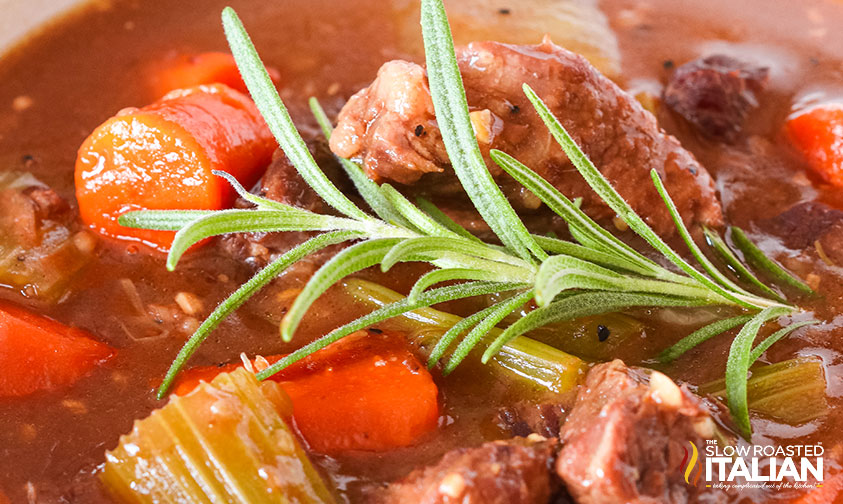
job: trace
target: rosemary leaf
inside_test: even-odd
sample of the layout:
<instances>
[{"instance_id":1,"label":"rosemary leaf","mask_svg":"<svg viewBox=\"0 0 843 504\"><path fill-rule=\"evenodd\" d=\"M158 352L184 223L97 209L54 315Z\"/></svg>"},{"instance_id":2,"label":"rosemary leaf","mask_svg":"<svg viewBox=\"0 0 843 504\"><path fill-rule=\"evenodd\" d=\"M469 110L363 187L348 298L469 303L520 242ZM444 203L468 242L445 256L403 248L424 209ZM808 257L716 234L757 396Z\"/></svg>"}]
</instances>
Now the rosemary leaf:
<instances>
[{"instance_id":1,"label":"rosemary leaf","mask_svg":"<svg viewBox=\"0 0 843 504\"><path fill-rule=\"evenodd\" d=\"M456 59L449 23L441 0L421 0L421 20L429 84L437 120L453 168L466 192L483 218L504 244L525 260L530 260L530 253L542 261L547 255L535 242L489 173L479 149L470 120L466 97Z\"/></svg>"},{"instance_id":2,"label":"rosemary leaf","mask_svg":"<svg viewBox=\"0 0 843 504\"><path fill-rule=\"evenodd\" d=\"M528 385L531 390L541 390L559 394L572 391L587 371L588 365L582 360L538 341L522 336L505 345L499 353L495 355L489 367L489 372L506 380L515 387L520 382ZM380 329L402 331L415 344L421 355L429 357L425 352L437 345L448 329L462 322L464 318L429 307L425 307L403 313L377 324ZM351 279L343 284L343 290L363 307L374 309L402 300L404 296L381 285L358 279ZM493 327L488 334L496 336L502 331ZM484 317L479 317L474 323L464 326L464 331ZM485 337L480 346L485 342Z\"/></svg>"},{"instance_id":3,"label":"rosemary leaf","mask_svg":"<svg viewBox=\"0 0 843 504\"><path fill-rule=\"evenodd\" d=\"M606 246L606 244L602 242L593 235L591 235L577 226L568 225L569 232L575 241L585 247L601 251L608 254L614 254L619 257L623 257L616 250L612 250ZM643 273L652 276L658 276L658 273L648 272Z\"/></svg>"},{"instance_id":4,"label":"rosemary leaf","mask_svg":"<svg viewBox=\"0 0 843 504\"><path fill-rule=\"evenodd\" d=\"M533 291L531 290L510 298L496 305L494 310L490 311L486 317L476 325L460 343L454 352L443 370L443 375L448 375L467 357L470 352L487 333L506 317L532 299L534 295Z\"/></svg>"},{"instance_id":5,"label":"rosemary leaf","mask_svg":"<svg viewBox=\"0 0 843 504\"><path fill-rule=\"evenodd\" d=\"M447 268L431 271L423 275L416 281L407 297L411 299L417 299L427 288L439 283L458 280L493 281L502 281L501 277L497 272L468 268Z\"/></svg>"},{"instance_id":6,"label":"rosemary leaf","mask_svg":"<svg viewBox=\"0 0 843 504\"><path fill-rule=\"evenodd\" d=\"M717 232L704 226L703 230L706 237L707 241L726 263L741 278L748 282L766 295L781 302L787 302L784 298L772 289L760 281L737 257Z\"/></svg>"},{"instance_id":7,"label":"rosemary leaf","mask_svg":"<svg viewBox=\"0 0 843 504\"><path fill-rule=\"evenodd\" d=\"M182 348L168 370L164 379L157 392L157 396L160 400L165 396L178 373L207 337L227 316L238 308L254 294L282 272L297 261L311 254L328 246L340 243L358 237L357 233L344 231L323 234L309 240L297 246L273 261L261 270L218 305L215 309L203 322Z\"/></svg>"},{"instance_id":8,"label":"rosemary leaf","mask_svg":"<svg viewBox=\"0 0 843 504\"><path fill-rule=\"evenodd\" d=\"M246 190L235 177L225 171L217 170L213 170L213 174L225 179L235 190L241 198L255 205L260 209L265 210L275 210L284 211L295 207L277 201L255 195Z\"/></svg>"},{"instance_id":9,"label":"rosemary leaf","mask_svg":"<svg viewBox=\"0 0 843 504\"><path fill-rule=\"evenodd\" d=\"M546 306L560 293L564 290L576 288L583 288L601 290L616 290L616 285L612 280L625 279L623 275L602 267L574 257L563 255L554 255L544 261L540 267L535 280L535 293L536 301L539 306Z\"/></svg>"},{"instance_id":10,"label":"rosemary leaf","mask_svg":"<svg viewBox=\"0 0 843 504\"><path fill-rule=\"evenodd\" d=\"M546 306L563 291L577 289L600 291L634 292L681 297L716 303L718 297L704 287L631 276L626 276L595 264L571 256L555 255L543 262L536 277L535 283L537 305Z\"/></svg>"},{"instance_id":11,"label":"rosemary leaf","mask_svg":"<svg viewBox=\"0 0 843 504\"><path fill-rule=\"evenodd\" d=\"M423 234L431 236L456 237L457 235L420 210L389 184L382 184L380 188L381 193L390 204L400 215L407 222L414 228Z\"/></svg>"},{"instance_id":12,"label":"rosemary leaf","mask_svg":"<svg viewBox=\"0 0 843 504\"><path fill-rule=\"evenodd\" d=\"M123 226L134 228L177 231L200 218L208 216L216 212L211 210L142 210L128 212L122 215L118 219L118 223Z\"/></svg>"},{"instance_id":13,"label":"rosemary leaf","mask_svg":"<svg viewBox=\"0 0 843 504\"><path fill-rule=\"evenodd\" d=\"M363 172L359 165L349 160L335 156L359 193L374 212L382 219L387 222L398 225L404 225L408 224L400 216L381 192L379 186ZM309 104L311 111L321 128L326 139L330 140L333 128L322 107L315 97L310 97Z\"/></svg>"},{"instance_id":14,"label":"rosemary leaf","mask_svg":"<svg viewBox=\"0 0 843 504\"><path fill-rule=\"evenodd\" d=\"M535 309L508 327L488 348L481 359L483 363L488 362L506 343L523 334L539 327L557 322L593 315L615 312L635 307L690 307L708 304L704 301L697 299L691 299L660 295L620 292L585 292L571 295L546 306Z\"/></svg>"},{"instance_id":15,"label":"rosemary leaf","mask_svg":"<svg viewBox=\"0 0 843 504\"><path fill-rule=\"evenodd\" d=\"M448 216L441 210L428 200L419 196L416 200L417 206L437 222L459 236L478 243L483 243L482 241Z\"/></svg>"},{"instance_id":16,"label":"rosemary leaf","mask_svg":"<svg viewBox=\"0 0 843 504\"><path fill-rule=\"evenodd\" d=\"M486 308L460 320L446 331L440 338L432 350L427 363L428 369L433 368L456 339L460 335L474 326L493 312L498 309L498 304L486 307Z\"/></svg>"},{"instance_id":17,"label":"rosemary leaf","mask_svg":"<svg viewBox=\"0 0 843 504\"><path fill-rule=\"evenodd\" d=\"M790 324L790 325L780 329L765 339L754 348L752 350L749 357L749 366L751 366L768 348L795 330L805 326L818 324L821 322L814 320L809 320Z\"/></svg>"},{"instance_id":18,"label":"rosemary leaf","mask_svg":"<svg viewBox=\"0 0 843 504\"><path fill-rule=\"evenodd\" d=\"M730 228L732 240L738 249L743 253L746 260L767 273L777 282L782 285L790 287L805 294L814 294L813 290L806 284L797 278L763 253L758 246L749 239L741 228L734 226Z\"/></svg>"},{"instance_id":19,"label":"rosemary leaf","mask_svg":"<svg viewBox=\"0 0 843 504\"><path fill-rule=\"evenodd\" d=\"M657 191L665 204L677 230L691 253L697 261L709 275L713 279L717 282L724 288L730 291L737 292L749 295L749 293L734 283L710 262L700 249L691 236L680 215L674 202L668 193L659 174L655 169L651 169L650 174Z\"/></svg>"},{"instance_id":20,"label":"rosemary leaf","mask_svg":"<svg viewBox=\"0 0 843 504\"><path fill-rule=\"evenodd\" d=\"M504 152L497 150L492 150L489 155L498 165L525 187L532 192L553 211L567 222L572 229L577 231L588 238L583 240L608 255L614 255L636 265L636 271L642 274L654 276L665 275L666 271L662 268L633 249L600 226L589 217L573 202L535 172Z\"/></svg>"},{"instance_id":21,"label":"rosemary leaf","mask_svg":"<svg viewBox=\"0 0 843 504\"><path fill-rule=\"evenodd\" d=\"M232 8L226 7L222 12L222 21L228 43L242 77L259 111L287 157L311 188L321 196L323 200L338 211L349 217L365 220L370 218L335 187L318 166L298 132L266 69L240 19Z\"/></svg>"},{"instance_id":22,"label":"rosemary leaf","mask_svg":"<svg viewBox=\"0 0 843 504\"><path fill-rule=\"evenodd\" d=\"M342 230L363 232L367 230L366 223L355 220L316 214L289 206L287 210L257 210L237 209L216 211L193 221L176 233L167 258L167 267L170 271L174 270L180 258L194 244L208 237L229 233L242 232L314 231Z\"/></svg>"},{"instance_id":23,"label":"rosemary leaf","mask_svg":"<svg viewBox=\"0 0 843 504\"><path fill-rule=\"evenodd\" d=\"M433 259L449 257L446 253L457 254L464 259L465 264L472 262L476 268L488 268L493 271L499 268L514 272L511 267L519 268L521 277L523 273L532 271L532 266L518 258L495 249L483 246L468 240L456 237L451 238L437 237L419 237L406 240L395 247L384 259L381 263L382 271L387 271L398 262L412 256L427 256ZM497 264L489 264L490 260Z\"/></svg>"},{"instance_id":24,"label":"rosemary leaf","mask_svg":"<svg viewBox=\"0 0 843 504\"><path fill-rule=\"evenodd\" d=\"M554 238L534 234L533 237L541 247L550 253L567 255L598 264L611 269L637 273L643 275L649 273L649 270L623 257L614 254L610 254L598 249L591 248L575 243Z\"/></svg>"},{"instance_id":25,"label":"rosemary leaf","mask_svg":"<svg viewBox=\"0 0 843 504\"><path fill-rule=\"evenodd\" d=\"M657 358L660 362L667 363L671 362L678 358L689 350L715 336L732 329L747 322L752 319L752 315L741 315L725 319L718 320L695 331L682 339L670 347L661 352Z\"/></svg>"},{"instance_id":26,"label":"rosemary leaf","mask_svg":"<svg viewBox=\"0 0 843 504\"><path fill-rule=\"evenodd\" d=\"M743 327L733 341L730 350L726 365L726 374L725 379L729 410L740 434L748 441L751 437L751 428L747 400L747 383L752 345L762 325L768 321L790 313L791 309L784 307L768 307L752 317Z\"/></svg>"},{"instance_id":27,"label":"rosemary leaf","mask_svg":"<svg viewBox=\"0 0 843 504\"><path fill-rule=\"evenodd\" d=\"M302 318L319 296L344 277L380 263L392 247L399 243L401 239L389 238L384 239L373 239L356 244L341 251L316 271L296 298L289 310L284 316L280 325L280 332L283 340L290 342Z\"/></svg>"}]
</instances>

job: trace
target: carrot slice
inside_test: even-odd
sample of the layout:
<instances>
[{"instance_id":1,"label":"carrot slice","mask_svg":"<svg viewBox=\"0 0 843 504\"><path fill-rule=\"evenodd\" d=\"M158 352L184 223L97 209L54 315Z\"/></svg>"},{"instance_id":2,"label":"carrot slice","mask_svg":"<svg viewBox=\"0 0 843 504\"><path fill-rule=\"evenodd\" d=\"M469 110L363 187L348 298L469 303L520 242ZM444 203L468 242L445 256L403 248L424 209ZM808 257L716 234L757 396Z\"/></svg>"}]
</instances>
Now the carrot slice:
<instances>
[{"instance_id":1,"label":"carrot slice","mask_svg":"<svg viewBox=\"0 0 843 504\"><path fill-rule=\"evenodd\" d=\"M91 228L107 236L144 241L164 251L171 243L175 232L131 229L118 225L117 218L128 211L143 209L224 209L233 203L235 193L228 183L212 174L212 170L225 170L247 187L253 185L270 161L276 144L264 121L249 98L221 83L175 91L147 107L125 109L96 129L80 147L75 170L76 194L81 217Z\"/></svg>"},{"instance_id":2,"label":"carrot slice","mask_svg":"<svg viewBox=\"0 0 843 504\"><path fill-rule=\"evenodd\" d=\"M803 153L811 169L825 181L837 187L843 188L843 103L819 105L789 119L786 124L786 131L794 146Z\"/></svg>"},{"instance_id":3,"label":"carrot slice","mask_svg":"<svg viewBox=\"0 0 843 504\"><path fill-rule=\"evenodd\" d=\"M248 93L232 55L224 52L208 52L199 54L183 55L165 63L166 67L157 72L158 78L158 89L162 95L176 89L186 88L204 84L220 83L226 85L243 93ZM281 78L278 71L272 68L266 68L272 80L277 84Z\"/></svg>"},{"instance_id":4,"label":"carrot slice","mask_svg":"<svg viewBox=\"0 0 843 504\"><path fill-rule=\"evenodd\" d=\"M410 445L437 427L439 413L437 388L430 374L409 349L405 339L398 334L361 332L345 338L276 374L271 378L280 383L292 400L294 422L312 451L329 454L352 450L383 451ZM176 394L183 395L191 391L202 381L209 381L220 372L228 372L243 365L231 364L221 367L200 367L186 371L174 390ZM271 363L279 360L281 355L266 359Z\"/></svg>"},{"instance_id":5,"label":"carrot slice","mask_svg":"<svg viewBox=\"0 0 843 504\"><path fill-rule=\"evenodd\" d=\"M112 348L91 338L89 334L83 330L66 326L54 320L34 314L24 309L8 303L0 303L0 378L0 397L22 396L41 390L49 390L74 383L96 366L112 357L116 353Z\"/></svg>"}]
</instances>

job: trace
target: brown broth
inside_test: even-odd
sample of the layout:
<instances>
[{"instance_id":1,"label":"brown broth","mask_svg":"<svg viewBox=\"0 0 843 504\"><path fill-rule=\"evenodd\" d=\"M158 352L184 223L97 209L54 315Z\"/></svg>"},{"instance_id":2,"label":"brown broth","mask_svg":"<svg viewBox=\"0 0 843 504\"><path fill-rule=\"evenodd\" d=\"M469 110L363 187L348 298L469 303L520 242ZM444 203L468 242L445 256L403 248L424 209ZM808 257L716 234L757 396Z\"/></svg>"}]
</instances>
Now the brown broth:
<instances>
[{"instance_id":1,"label":"brown broth","mask_svg":"<svg viewBox=\"0 0 843 504\"><path fill-rule=\"evenodd\" d=\"M238 10L266 62L282 71L283 96L300 126L313 128L305 100L315 93L333 114L351 94L370 82L381 62L398 57L396 21L380 1L285 0L271 2L199 0L108 1L74 12L0 59L0 169L23 169L27 155L36 160L25 167L72 201L75 150L91 130L122 107L143 105L157 98L149 83L150 67L171 53L226 49L218 17L222 6L230 4ZM119 350L119 356L72 387L19 399L0 399L0 490L14 502L26 502L27 484L36 490L39 502L107 502L93 475L121 434L163 402L155 400L153 390L185 338L179 335L137 339L123 324L134 312L118 280L132 278L144 302L168 304L179 290L200 293L207 312L250 273L211 246L187 257L174 274L165 271L162 255L130 243L103 240L92 263L74 285L72 297L57 305L44 305L13 289L0 287L0 298L28 305L63 322L86 329ZM800 163L778 140L781 122L796 104L843 96L843 4L820 0L807 2L654 0L609 0L602 3L620 40L624 83L630 89L658 89L667 76L664 61L680 63L717 49L758 59L772 67L772 84L761 111L751 117L750 131L770 140L779 162L760 171L732 163L732 150L701 139L662 110L658 119L714 173L730 222L764 233L767 219L798 201L819 199L843 208L843 195L815 184L797 185ZM383 454L355 454L317 461L349 500L357 500L366 484L392 480L458 446L470 445L501 435L491 424L494 406L513 400L505 384L479 377L470 364L447 379L437 379L442 391L443 415L439 433L419 446ZM826 418L795 428L767 421L755 423L759 440L794 443L824 442L832 456L826 467L839 466L843 425L843 362L839 340L843 335L841 268L827 267L815 254L784 252L777 240L764 240L765 249L800 274L819 274L821 298L810 305L827 324L801 332L777 345L766 355L773 362L799 355L819 355L824 360L831 410ZM263 317L261 302L251 302L213 333L192 364L209 364L236 360L240 352L275 353L286 350L277 340L277 328ZM637 313L647 322L646 339L619 346L616 356L636 365L693 329L694 323ZM696 385L722 376L729 339L720 337L698 347L669 368L670 375ZM343 322L335 317L337 298L327 294L315 308L297 345ZM34 105L16 113L9 104L24 94ZM393 286L406 289L406 282L392 278ZM281 279L281 287L296 284L296 279ZM779 494L770 500L787 500L789 495ZM412 278L412 268L397 277Z\"/></svg>"}]
</instances>

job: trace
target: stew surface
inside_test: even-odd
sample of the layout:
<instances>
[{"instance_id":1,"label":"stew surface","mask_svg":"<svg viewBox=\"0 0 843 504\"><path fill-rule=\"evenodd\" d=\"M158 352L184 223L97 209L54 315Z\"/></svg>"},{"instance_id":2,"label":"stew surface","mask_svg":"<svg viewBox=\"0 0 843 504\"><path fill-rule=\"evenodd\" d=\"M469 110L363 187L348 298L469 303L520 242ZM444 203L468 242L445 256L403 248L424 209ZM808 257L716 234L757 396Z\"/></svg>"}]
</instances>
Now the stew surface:
<instances>
[{"instance_id":1,"label":"stew surface","mask_svg":"<svg viewBox=\"0 0 843 504\"><path fill-rule=\"evenodd\" d=\"M619 43L621 72L615 79L626 91L659 97L676 67L705 55L724 54L769 68L769 83L742 127L746 140L734 143L709 139L663 104L655 109L659 125L690 151L713 176L726 222L747 230L760 247L819 293L799 304L823 323L799 330L772 347L762 359L770 364L802 356L820 358L825 380L826 414L799 425L753 416L754 444L824 445L826 475L838 473L843 463L843 315L843 268L813 246L788 246L779 215L802 202L818 202L843 211L843 190L808 173L805 161L784 137L782 126L793 112L818 103L843 99L843 5L834 1L774 2L765 1L603 0L600 4ZM265 2L198 0L113 1L92 3L43 29L0 59L0 170L30 173L70 202L75 202L74 170L79 146L97 126L126 106L144 106L161 98L154 77L158 64L182 54L227 50L218 15L225 4L236 8L268 67L277 68L280 92L304 138L317 136L317 126L306 106L308 97L317 96L333 120L351 95L370 84L384 61L418 58L405 34L416 26L402 2L307 0ZM61 299L53 303L20 286L0 287L0 297L71 326L83 328L118 353L72 385L19 397L0 397L0 502L73 502L112 502L97 480L105 455L136 422L167 402L155 399L155 391L181 345L212 308L252 275L254 265L234 259L217 241L187 254L173 273L165 270L165 254L138 242L99 237L92 258L72 279ZM441 405L437 429L412 446L381 452L354 452L310 457L343 500L362 503L370 489L400 479L416 468L434 463L448 451L508 437L498 412L522 399L520 392L469 359L447 378L434 373ZM286 353L367 311L334 287L316 303L291 344L277 337L279 320L315 265L306 263L284 275L222 323L190 362L190 367L238 362L240 353L268 355ZM631 311L640 335L607 346L595 360L622 359L627 365L653 367L655 355L712 318L712 314L670 309ZM731 338L712 338L661 369L672 379L696 386L723 378ZM359 275L405 294L425 268L402 264L386 275L372 270ZM179 293L191 293L199 305L186 315L175 300ZM791 502L801 491L763 493L765 502ZM454 302L438 308L458 314L472 313L473 302ZM565 342L547 342L576 354ZM518 8L515 2L493 8ZM796 229L810 225L797 218Z\"/></svg>"}]
</instances>

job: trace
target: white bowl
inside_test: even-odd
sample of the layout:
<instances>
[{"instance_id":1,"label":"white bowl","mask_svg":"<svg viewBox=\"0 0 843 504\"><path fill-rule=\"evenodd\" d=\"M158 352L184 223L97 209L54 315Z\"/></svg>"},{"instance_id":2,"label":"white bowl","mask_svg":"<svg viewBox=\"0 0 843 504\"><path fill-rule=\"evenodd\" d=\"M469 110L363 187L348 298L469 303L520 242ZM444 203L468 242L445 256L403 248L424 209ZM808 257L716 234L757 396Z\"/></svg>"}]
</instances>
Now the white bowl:
<instances>
[{"instance_id":1,"label":"white bowl","mask_svg":"<svg viewBox=\"0 0 843 504\"><path fill-rule=\"evenodd\" d=\"M79 0L0 0L0 39L0 55L31 31L37 28L58 15L66 12L75 5L83 3Z\"/></svg>"}]
</instances>

